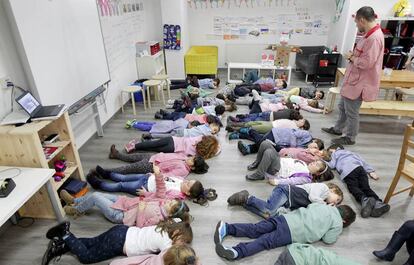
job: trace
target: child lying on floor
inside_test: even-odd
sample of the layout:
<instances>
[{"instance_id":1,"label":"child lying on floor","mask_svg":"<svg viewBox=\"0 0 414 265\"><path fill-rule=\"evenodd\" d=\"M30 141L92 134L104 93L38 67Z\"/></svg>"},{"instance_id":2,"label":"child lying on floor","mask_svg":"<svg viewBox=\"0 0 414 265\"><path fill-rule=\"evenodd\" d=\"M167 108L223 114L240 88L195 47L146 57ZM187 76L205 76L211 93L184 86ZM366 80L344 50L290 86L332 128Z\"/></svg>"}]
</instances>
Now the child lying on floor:
<instances>
[{"instance_id":1,"label":"child lying on floor","mask_svg":"<svg viewBox=\"0 0 414 265\"><path fill-rule=\"evenodd\" d=\"M253 141L256 144L246 144L241 141L238 142L238 148L240 152L244 155L250 154L257 153L260 143L266 140L269 140L274 143L279 152L280 148L289 147L300 147L305 148L311 142L315 140L324 143L320 140L312 137L309 131L300 129L278 128L274 128L269 132L263 135L254 130L249 128L245 128L245 129L239 132L233 132L229 134L229 140L238 139L245 139Z\"/></svg>"},{"instance_id":2,"label":"child lying on floor","mask_svg":"<svg viewBox=\"0 0 414 265\"><path fill-rule=\"evenodd\" d=\"M350 192L361 206L361 215L363 218L372 217L379 217L390 210L390 206L382 201L377 194L373 191L369 185L369 177L377 181L379 178L375 171L375 169L363 160L362 157L355 153L344 149L342 145L333 144L326 150L328 151L324 159L328 162L329 168L336 169L340 176L341 180L345 182Z\"/></svg>"},{"instance_id":3,"label":"child lying on floor","mask_svg":"<svg viewBox=\"0 0 414 265\"><path fill-rule=\"evenodd\" d=\"M166 195L166 187L164 181L156 181L155 194L155 198L150 200L146 200L139 197L130 198L132 197L121 196L98 192L92 192L81 197L75 198L65 190L60 191L60 197L66 204L63 209L68 215L75 216L79 216L96 206L110 222L118 224L124 224L130 226L144 227L158 224L159 222L174 218L178 218L185 222L189 222L191 218L188 206L182 201L175 199L168 199ZM154 166L155 176L161 175L160 169Z\"/></svg>"},{"instance_id":4,"label":"child lying on floor","mask_svg":"<svg viewBox=\"0 0 414 265\"><path fill-rule=\"evenodd\" d=\"M287 245L293 243L312 243L321 240L327 244L331 244L335 243L345 227L347 227L355 221L355 213L348 205L341 205L336 207L324 204L314 203L305 208L300 208L284 215L267 219L255 224L231 224L221 221L217 224L214 239L216 246L216 252L219 256L229 260L235 260L251 256L266 249L271 249ZM232 247L227 247L222 244L223 240L226 236L243 237L247 237L255 240L248 242L244 242Z\"/></svg>"},{"instance_id":5,"label":"child lying on floor","mask_svg":"<svg viewBox=\"0 0 414 265\"><path fill-rule=\"evenodd\" d=\"M305 87L296 87L286 91L284 90L280 90L275 93L278 94L285 96L293 96L291 95L300 96L304 98L320 100L324 98L324 92L321 90L316 89L314 86L309 86Z\"/></svg>"},{"instance_id":6,"label":"child lying on floor","mask_svg":"<svg viewBox=\"0 0 414 265\"><path fill-rule=\"evenodd\" d=\"M130 257L158 253L166 250L173 245L180 245L192 243L193 235L190 224L183 222L179 223L169 222L161 222L156 226L152 226L140 228L136 227L129 227L125 225L117 225L111 228L107 231L95 237L89 238L77 238L70 230L70 222L64 222L53 227L47 231L46 236L50 240L48 248L43 257L42 265L48 264L51 260L68 252L72 253L78 258L81 263L86 264L95 263L113 258L122 255Z\"/></svg>"},{"instance_id":7,"label":"child lying on floor","mask_svg":"<svg viewBox=\"0 0 414 265\"><path fill-rule=\"evenodd\" d=\"M214 200L216 196L215 191L211 189L205 190L200 181L192 180L186 180L176 177L165 177L160 174L156 175L152 174L129 174L125 175L104 170L101 170L98 175L94 172L90 172L87 176L87 180L94 189L112 192L123 192L144 197L151 200L156 199L160 191L155 188L165 186L165 198L170 199L178 199L183 200L188 198L199 204L205 204L209 200ZM111 180L111 182L105 180ZM159 182L165 182L163 184Z\"/></svg>"},{"instance_id":8,"label":"child lying on floor","mask_svg":"<svg viewBox=\"0 0 414 265\"><path fill-rule=\"evenodd\" d=\"M254 173L246 176L246 180L263 180L267 178L270 184L275 185L291 184L298 185L313 182L311 181L318 182L325 181L333 179L333 175L326 164L321 160L314 161L308 165L302 161L290 158L280 158L279 154L276 150L273 143L266 140L261 143L257 155L256 160L248 166L248 170L258 170Z\"/></svg>"},{"instance_id":9,"label":"child lying on floor","mask_svg":"<svg viewBox=\"0 0 414 265\"><path fill-rule=\"evenodd\" d=\"M247 210L264 218L275 217L279 215L278 209L282 207L292 210L307 206L312 203L317 203L328 204L334 206L340 204L343 199L343 192L338 186L332 183L325 184L323 183L308 183L310 184L296 185L279 185L273 189L272 193L266 202L252 195L246 190L235 193L229 197L227 201L230 206L238 205L242 206Z\"/></svg>"},{"instance_id":10,"label":"child lying on floor","mask_svg":"<svg viewBox=\"0 0 414 265\"><path fill-rule=\"evenodd\" d=\"M288 97L286 101L297 105L301 108L300 109L310 112L317 113L322 113L323 111L323 105L319 104L318 100L314 99L309 99L299 96L291 95L293 96Z\"/></svg>"},{"instance_id":11,"label":"child lying on floor","mask_svg":"<svg viewBox=\"0 0 414 265\"><path fill-rule=\"evenodd\" d=\"M243 130L243 128L249 128L254 130L261 134L268 133L273 128L285 128L298 129L309 130L310 126L309 121L305 119L294 120L284 119L279 119L272 122L268 121L253 121L245 123L240 123L228 122L226 127L226 131L230 132L239 131L239 132Z\"/></svg>"},{"instance_id":12,"label":"child lying on floor","mask_svg":"<svg viewBox=\"0 0 414 265\"><path fill-rule=\"evenodd\" d=\"M329 250L314 247L309 244L292 243L280 254L278 259L274 265L338 265L362 265L346 258L339 256L335 253Z\"/></svg>"},{"instance_id":13,"label":"child lying on floor","mask_svg":"<svg viewBox=\"0 0 414 265\"><path fill-rule=\"evenodd\" d=\"M323 151L319 150L317 144L313 143L310 143L306 149L302 148L293 148L291 147L287 148L283 148L279 151L279 155L282 157L288 157L301 160L308 164L314 161L321 160L323 156Z\"/></svg>"},{"instance_id":14,"label":"child lying on floor","mask_svg":"<svg viewBox=\"0 0 414 265\"><path fill-rule=\"evenodd\" d=\"M247 114L237 114L234 118L233 116L229 116L228 121L235 122L240 122L261 121L272 121L280 119L285 119L296 120L303 119L302 115L300 114L299 110L291 109L284 109L276 112L272 112L270 111L257 113Z\"/></svg>"},{"instance_id":15,"label":"child lying on floor","mask_svg":"<svg viewBox=\"0 0 414 265\"><path fill-rule=\"evenodd\" d=\"M153 155L148 153L135 153L129 154L118 151L113 144L110 149L109 159L117 159L126 162L130 162L130 164L114 168L105 169L114 173L126 174L138 174L153 173L153 166L159 167L162 174L166 177L177 177L186 178L190 172L198 174L203 174L207 172L209 167L203 158L199 156L190 156L180 153L158 153ZM97 168L101 168L98 164Z\"/></svg>"}]
</instances>

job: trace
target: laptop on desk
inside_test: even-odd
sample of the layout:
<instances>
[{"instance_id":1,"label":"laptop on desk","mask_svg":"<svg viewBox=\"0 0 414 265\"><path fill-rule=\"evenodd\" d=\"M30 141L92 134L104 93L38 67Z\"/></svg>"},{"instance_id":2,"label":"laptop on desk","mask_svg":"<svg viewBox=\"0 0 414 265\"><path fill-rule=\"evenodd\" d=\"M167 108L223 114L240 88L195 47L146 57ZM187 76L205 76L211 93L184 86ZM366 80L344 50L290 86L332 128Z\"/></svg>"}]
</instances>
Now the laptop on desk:
<instances>
[{"instance_id":1,"label":"laptop on desk","mask_svg":"<svg viewBox=\"0 0 414 265\"><path fill-rule=\"evenodd\" d=\"M46 106L42 106L35 98L30 92L26 92L19 96L16 100L16 102L29 114L31 119L38 119L51 117L56 117L60 115L65 108L65 104Z\"/></svg>"}]
</instances>

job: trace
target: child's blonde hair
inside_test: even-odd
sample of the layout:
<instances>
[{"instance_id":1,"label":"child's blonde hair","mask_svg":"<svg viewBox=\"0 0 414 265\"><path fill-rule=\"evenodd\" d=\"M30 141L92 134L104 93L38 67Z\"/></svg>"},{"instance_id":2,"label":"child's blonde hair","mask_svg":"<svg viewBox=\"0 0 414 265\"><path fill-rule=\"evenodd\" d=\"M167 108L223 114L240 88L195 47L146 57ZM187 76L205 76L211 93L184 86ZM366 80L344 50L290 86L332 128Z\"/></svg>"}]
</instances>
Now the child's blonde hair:
<instances>
[{"instance_id":1,"label":"child's blonde hair","mask_svg":"<svg viewBox=\"0 0 414 265\"><path fill-rule=\"evenodd\" d=\"M343 192L340 188L340 187L333 183L327 183L328 188L335 194L339 196L341 198L339 202L337 203L340 204L343 200Z\"/></svg>"},{"instance_id":2,"label":"child's blonde hair","mask_svg":"<svg viewBox=\"0 0 414 265\"><path fill-rule=\"evenodd\" d=\"M164 265L196 265L197 263L197 258L193 249L190 247L186 245L173 245L173 246L169 248L166 252L163 257Z\"/></svg>"}]
</instances>

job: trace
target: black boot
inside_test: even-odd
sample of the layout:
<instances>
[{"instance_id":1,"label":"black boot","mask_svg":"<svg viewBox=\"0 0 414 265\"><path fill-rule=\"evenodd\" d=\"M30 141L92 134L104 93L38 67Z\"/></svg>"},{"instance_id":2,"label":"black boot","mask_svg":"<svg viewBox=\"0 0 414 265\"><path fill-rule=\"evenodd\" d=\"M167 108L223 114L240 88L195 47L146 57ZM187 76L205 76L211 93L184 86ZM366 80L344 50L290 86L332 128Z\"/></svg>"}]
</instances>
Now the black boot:
<instances>
[{"instance_id":1,"label":"black boot","mask_svg":"<svg viewBox=\"0 0 414 265\"><path fill-rule=\"evenodd\" d=\"M66 222L68 221L64 222L63 222L51 228L47 231L46 236L49 239L62 239L62 237L70 233L69 229L70 227L70 222Z\"/></svg>"},{"instance_id":2,"label":"black boot","mask_svg":"<svg viewBox=\"0 0 414 265\"><path fill-rule=\"evenodd\" d=\"M413 265L414 263L414 250L412 250L408 259L403 265Z\"/></svg>"},{"instance_id":3,"label":"black boot","mask_svg":"<svg viewBox=\"0 0 414 265\"><path fill-rule=\"evenodd\" d=\"M69 251L69 249L66 245L64 241L60 239L51 239L49 243L46 251L43 256L41 265L48 265L50 261L52 261L54 258L59 257Z\"/></svg>"},{"instance_id":4,"label":"black boot","mask_svg":"<svg viewBox=\"0 0 414 265\"><path fill-rule=\"evenodd\" d=\"M373 251L373 254L378 258L382 260L388 261L392 261L394 259L395 255L400 249L405 242L407 240L397 231L395 231L393 235L386 248L382 250L377 251Z\"/></svg>"}]
</instances>

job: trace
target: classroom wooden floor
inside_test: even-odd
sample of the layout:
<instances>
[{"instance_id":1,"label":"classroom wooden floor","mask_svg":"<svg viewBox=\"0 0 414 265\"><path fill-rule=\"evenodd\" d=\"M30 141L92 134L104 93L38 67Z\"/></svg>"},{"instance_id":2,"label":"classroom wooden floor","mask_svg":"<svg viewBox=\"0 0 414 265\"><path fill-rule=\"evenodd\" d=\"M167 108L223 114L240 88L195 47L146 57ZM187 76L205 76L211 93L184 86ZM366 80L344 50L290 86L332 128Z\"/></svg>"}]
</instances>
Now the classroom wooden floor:
<instances>
[{"instance_id":1,"label":"classroom wooden floor","mask_svg":"<svg viewBox=\"0 0 414 265\"><path fill-rule=\"evenodd\" d=\"M237 151L236 141L227 141L226 133L223 129L218 135L223 149L219 156L208 161L211 170L205 175L190 175L190 178L201 180L205 187L216 188L219 197L207 206L200 206L189 202L194 221L192 225L194 233L193 246L204 265L223 264L248 264L273 265L283 248L262 252L254 256L235 262L224 261L217 256L214 249L213 234L216 223L220 220L231 222L258 222L259 218L238 207L228 207L226 200L232 193L245 189L258 196L265 199L273 188L264 182L254 183L245 181L246 166L254 160L253 156L243 156ZM379 263L370 252L383 247L394 232L405 220L413 219L414 203L406 193L391 199L391 211L382 217L363 219L358 215L356 222L345 230L335 245L328 246L321 243L314 244L329 249L363 264L402 264L408 256L404 246L393 263ZM374 166L381 177L380 181L369 181L373 188L381 197L385 195L398 163L404 127L411 120L388 117L361 116L360 132L355 146L349 147L350 150L358 152L367 161ZM118 113L105 125L103 138L93 137L80 149L80 156L85 172L99 164L105 167L120 165L123 163L107 159L110 144L116 144L119 149L132 138L140 137L141 133L132 129L124 129L124 124L127 119L151 120L158 106L144 112L141 105L138 109L138 114L135 118L130 107L126 107L126 114ZM48 228L56 223L49 220L36 220L32 226L25 228L9 225L0 236L0 264L24 265L29 264L39 264L48 242L44 235ZM79 237L93 236L105 231L114 225L105 220L103 216L94 210L87 215L71 221L72 232ZM310 120L312 134L324 140L328 146L332 137L321 132L320 128L332 125L337 115L337 110L326 116L304 112L304 116ZM357 211L359 207L351 197L345 186L336 178L335 180L345 192L344 202ZM58 264L79 264L75 257L64 255ZM292 81L293 85L303 85L304 75L295 72ZM242 239L229 238L225 240L225 244L231 245ZM248 107L240 107L237 113L246 113ZM219 74L223 83L226 77L224 70ZM178 97L178 91L173 91L174 98ZM98 264L108 264L107 260Z\"/></svg>"}]
</instances>

